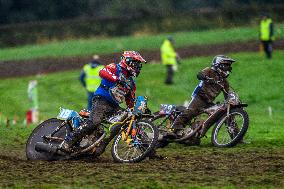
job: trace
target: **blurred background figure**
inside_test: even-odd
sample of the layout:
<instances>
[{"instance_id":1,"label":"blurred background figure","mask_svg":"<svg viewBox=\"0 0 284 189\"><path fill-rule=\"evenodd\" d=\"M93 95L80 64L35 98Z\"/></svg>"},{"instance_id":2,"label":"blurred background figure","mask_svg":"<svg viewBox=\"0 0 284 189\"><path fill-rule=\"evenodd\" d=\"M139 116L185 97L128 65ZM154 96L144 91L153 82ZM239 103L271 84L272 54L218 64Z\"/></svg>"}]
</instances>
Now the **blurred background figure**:
<instances>
[{"instance_id":1,"label":"blurred background figure","mask_svg":"<svg viewBox=\"0 0 284 189\"><path fill-rule=\"evenodd\" d=\"M273 24L272 20L268 14L263 14L260 23L260 35L259 35L262 47L265 53L267 58L270 59L272 58L272 43L274 40L274 31Z\"/></svg>"},{"instance_id":2,"label":"blurred background figure","mask_svg":"<svg viewBox=\"0 0 284 189\"><path fill-rule=\"evenodd\" d=\"M175 42L172 36L169 36L168 38L164 40L162 44L160 49L161 53L161 56L162 64L165 65L167 70L166 75L165 84L169 84L167 85L173 84L173 81L174 71L178 70L177 69L177 62L178 64L180 59L177 53L175 52L174 48Z\"/></svg>"},{"instance_id":3,"label":"blurred background figure","mask_svg":"<svg viewBox=\"0 0 284 189\"><path fill-rule=\"evenodd\" d=\"M88 100L87 104L87 108L90 112L92 105L92 101L94 94L94 93L98 86L99 87L101 80L100 75L99 77L99 72L104 66L101 65L99 61L99 57L98 55L94 55L92 61L84 66L82 71L80 75L80 81L81 83L85 88L87 92L87 100Z\"/></svg>"},{"instance_id":4,"label":"blurred background figure","mask_svg":"<svg viewBox=\"0 0 284 189\"><path fill-rule=\"evenodd\" d=\"M33 123L37 123L38 121L39 113L39 109L38 92L38 84L37 80L33 80L29 81L27 93L28 93L28 97L30 104L29 110L26 113L26 123L28 124Z\"/></svg>"}]
</instances>

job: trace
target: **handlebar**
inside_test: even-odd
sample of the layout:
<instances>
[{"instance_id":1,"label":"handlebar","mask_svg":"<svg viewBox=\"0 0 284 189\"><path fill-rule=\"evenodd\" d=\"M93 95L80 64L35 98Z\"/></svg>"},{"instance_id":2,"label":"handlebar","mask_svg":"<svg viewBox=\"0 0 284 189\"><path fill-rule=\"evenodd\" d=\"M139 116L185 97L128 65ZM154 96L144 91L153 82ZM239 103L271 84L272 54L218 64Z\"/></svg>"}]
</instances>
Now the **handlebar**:
<instances>
[{"instance_id":1,"label":"handlebar","mask_svg":"<svg viewBox=\"0 0 284 189\"><path fill-rule=\"evenodd\" d=\"M218 85L222 88L223 92L226 92L224 93L229 94L229 91L226 91L224 86L222 85L220 80L216 81L215 80L214 78L207 77L205 78L207 82L208 80L210 82Z\"/></svg>"},{"instance_id":2,"label":"handlebar","mask_svg":"<svg viewBox=\"0 0 284 189\"><path fill-rule=\"evenodd\" d=\"M124 87L128 88L129 90L133 90L133 88L130 82L130 80L126 78L122 73L119 78L118 83Z\"/></svg>"}]
</instances>

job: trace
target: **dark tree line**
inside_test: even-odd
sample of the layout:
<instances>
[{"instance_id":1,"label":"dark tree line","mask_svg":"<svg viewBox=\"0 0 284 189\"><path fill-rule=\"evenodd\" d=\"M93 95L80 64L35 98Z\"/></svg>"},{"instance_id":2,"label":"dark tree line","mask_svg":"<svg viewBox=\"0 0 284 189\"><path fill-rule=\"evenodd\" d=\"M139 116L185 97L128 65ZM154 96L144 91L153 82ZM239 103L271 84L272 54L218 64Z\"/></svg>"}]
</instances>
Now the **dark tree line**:
<instances>
[{"instance_id":1,"label":"dark tree line","mask_svg":"<svg viewBox=\"0 0 284 189\"><path fill-rule=\"evenodd\" d=\"M265 12L270 13L275 22L284 20L284 0L0 0L0 47L9 47L37 43L42 43L54 40L61 40L77 38L86 38L96 36L119 36L146 33L174 32L178 31L201 30L231 27L246 25L255 25L259 20L261 13Z\"/></svg>"},{"instance_id":2,"label":"dark tree line","mask_svg":"<svg viewBox=\"0 0 284 189\"><path fill-rule=\"evenodd\" d=\"M160 17L180 15L189 13L196 10L207 11L218 8L229 9L236 9L239 7L250 6L265 8L274 4L283 4L283 0L0 0L0 24L7 24L31 22L70 19L81 17L79 18L94 17L98 18L131 17L137 18L150 17Z\"/></svg>"}]
</instances>

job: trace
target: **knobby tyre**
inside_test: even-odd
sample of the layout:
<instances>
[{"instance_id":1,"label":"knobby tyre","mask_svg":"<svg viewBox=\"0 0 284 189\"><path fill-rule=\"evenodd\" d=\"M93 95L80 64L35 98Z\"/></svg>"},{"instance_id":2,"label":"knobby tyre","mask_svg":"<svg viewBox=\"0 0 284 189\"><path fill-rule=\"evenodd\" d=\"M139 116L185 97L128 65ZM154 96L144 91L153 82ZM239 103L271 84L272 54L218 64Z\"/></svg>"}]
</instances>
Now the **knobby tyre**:
<instances>
[{"instance_id":1,"label":"knobby tyre","mask_svg":"<svg viewBox=\"0 0 284 189\"><path fill-rule=\"evenodd\" d=\"M155 127L153 123L146 120L141 120L136 124L137 132L137 140L132 140L129 136L128 142L123 140L122 137L122 133L120 133L115 137L111 150L112 156L115 162L124 163L136 163L141 161L147 157L151 151L155 148L158 138L159 132L157 128Z\"/></svg>"},{"instance_id":2,"label":"knobby tyre","mask_svg":"<svg viewBox=\"0 0 284 189\"><path fill-rule=\"evenodd\" d=\"M212 133L211 140L214 146L219 147L232 147L238 144L243 138L246 133L249 126L249 118L247 113L244 109L238 108L231 110L228 117L226 114L222 116L216 124L212 131Z\"/></svg>"},{"instance_id":3,"label":"knobby tyre","mask_svg":"<svg viewBox=\"0 0 284 189\"><path fill-rule=\"evenodd\" d=\"M50 135L57 127L63 123L63 121L55 118L51 118L43 122L36 127L32 132L26 143L26 156L28 160L59 160L64 158L65 157L59 155L47 153L45 152L38 152L35 150L35 146L37 142L42 142L46 143L42 137L44 135ZM66 127L64 125L54 136L62 139L62 140L54 141L50 142L50 144L55 145L53 146L59 145L65 137L67 133L68 132Z\"/></svg>"}]
</instances>

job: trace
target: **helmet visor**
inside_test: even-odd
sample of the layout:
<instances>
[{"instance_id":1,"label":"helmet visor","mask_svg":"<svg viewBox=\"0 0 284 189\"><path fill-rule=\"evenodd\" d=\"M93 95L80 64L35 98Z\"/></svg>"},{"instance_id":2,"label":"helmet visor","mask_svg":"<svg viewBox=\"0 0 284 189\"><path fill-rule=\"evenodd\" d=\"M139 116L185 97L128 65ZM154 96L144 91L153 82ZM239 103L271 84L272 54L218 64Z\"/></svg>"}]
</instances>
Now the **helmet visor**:
<instances>
[{"instance_id":1,"label":"helmet visor","mask_svg":"<svg viewBox=\"0 0 284 189\"><path fill-rule=\"evenodd\" d=\"M231 72L232 70L231 63L229 64L221 64L220 67L223 71L227 71Z\"/></svg>"},{"instance_id":2,"label":"helmet visor","mask_svg":"<svg viewBox=\"0 0 284 189\"><path fill-rule=\"evenodd\" d=\"M131 61L129 64L130 67L136 70L141 70L142 68L142 62L138 61Z\"/></svg>"}]
</instances>

